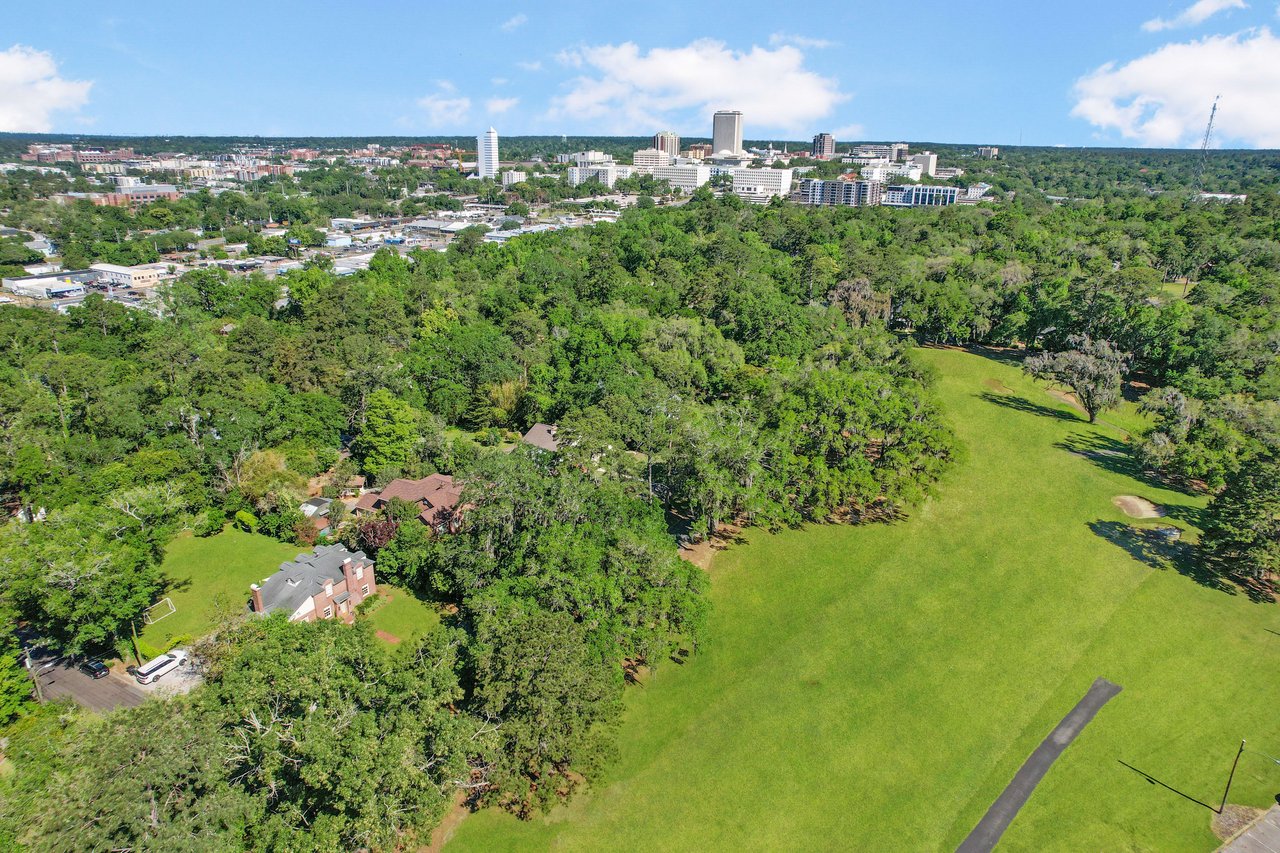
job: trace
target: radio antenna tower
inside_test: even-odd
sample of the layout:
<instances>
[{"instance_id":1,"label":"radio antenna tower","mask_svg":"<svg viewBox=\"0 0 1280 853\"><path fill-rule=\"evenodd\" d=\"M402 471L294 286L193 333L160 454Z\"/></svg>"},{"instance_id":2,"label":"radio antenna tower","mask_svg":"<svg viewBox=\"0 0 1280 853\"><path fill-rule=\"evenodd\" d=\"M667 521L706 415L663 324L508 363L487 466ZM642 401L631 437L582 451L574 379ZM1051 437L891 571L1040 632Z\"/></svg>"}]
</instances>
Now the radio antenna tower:
<instances>
[{"instance_id":1,"label":"radio antenna tower","mask_svg":"<svg viewBox=\"0 0 1280 853\"><path fill-rule=\"evenodd\" d=\"M1200 159L1198 165L1195 185L1197 192L1203 192L1203 181L1213 129L1218 103L1221 95L1215 97L1200 149Z\"/></svg>"}]
</instances>

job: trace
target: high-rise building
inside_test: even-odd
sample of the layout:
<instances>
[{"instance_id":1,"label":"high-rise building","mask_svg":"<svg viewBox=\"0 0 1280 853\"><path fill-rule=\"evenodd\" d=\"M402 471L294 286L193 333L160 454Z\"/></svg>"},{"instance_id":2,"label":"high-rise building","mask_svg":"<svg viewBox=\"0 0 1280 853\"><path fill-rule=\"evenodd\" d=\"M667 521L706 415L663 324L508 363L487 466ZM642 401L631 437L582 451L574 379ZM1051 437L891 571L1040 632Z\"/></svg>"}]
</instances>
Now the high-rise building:
<instances>
[{"instance_id":1,"label":"high-rise building","mask_svg":"<svg viewBox=\"0 0 1280 853\"><path fill-rule=\"evenodd\" d=\"M491 126L483 135L477 137L477 170L480 178L497 178L499 166L499 151L498 132Z\"/></svg>"},{"instance_id":2,"label":"high-rise building","mask_svg":"<svg viewBox=\"0 0 1280 853\"><path fill-rule=\"evenodd\" d=\"M977 148L977 156L981 158L990 159L997 159L999 156L999 148L992 146L981 146Z\"/></svg>"},{"instance_id":3,"label":"high-rise building","mask_svg":"<svg viewBox=\"0 0 1280 853\"><path fill-rule=\"evenodd\" d=\"M731 154L743 154L743 114L739 111L720 110L713 115L713 124L712 145L715 155L725 151Z\"/></svg>"},{"instance_id":4,"label":"high-rise building","mask_svg":"<svg viewBox=\"0 0 1280 853\"><path fill-rule=\"evenodd\" d=\"M687 153L688 157L698 159L704 159L709 157L715 153L710 143L694 143L690 145Z\"/></svg>"},{"instance_id":5,"label":"high-rise building","mask_svg":"<svg viewBox=\"0 0 1280 853\"><path fill-rule=\"evenodd\" d=\"M681 139L679 135L670 131L663 131L654 135L652 142L652 148L670 155L673 157L678 156L680 152Z\"/></svg>"},{"instance_id":6,"label":"high-rise building","mask_svg":"<svg viewBox=\"0 0 1280 853\"><path fill-rule=\"evenodd\" d=\"M823 132L818 134L813 138L812 151L812 156L816 159L827 160L834 156L836 142L834 136L830 133Z\"/></svg>"}]
</instances>

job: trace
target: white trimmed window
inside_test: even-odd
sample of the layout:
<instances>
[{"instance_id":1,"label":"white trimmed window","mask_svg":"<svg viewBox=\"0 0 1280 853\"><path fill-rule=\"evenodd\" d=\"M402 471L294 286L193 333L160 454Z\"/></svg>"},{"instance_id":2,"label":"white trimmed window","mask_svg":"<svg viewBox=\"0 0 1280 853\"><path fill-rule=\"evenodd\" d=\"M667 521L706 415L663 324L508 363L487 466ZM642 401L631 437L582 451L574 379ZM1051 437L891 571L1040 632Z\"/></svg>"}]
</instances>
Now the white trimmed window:
<instances>
[{"instance_id":1,"label":"white trimmed window","mask_svg":"<svg viewBox=\"0 0 1280 853\"><path fill-rule=\"evenodd\" d=\"M363 596L369 596L369 586L366 584L361 586L361 592Z\"/></svg>"},{"instance_id":2,"label":"white trimmed window","mask_svg":"<svg viewBox=\"0 0 1280 853\"><path fill-rule=\"evenodd\" d=\"M323 617L327 619L332 618L333 614L333 610L332 606L326 606L323 611Z\"/></svg>"}]
</instances>

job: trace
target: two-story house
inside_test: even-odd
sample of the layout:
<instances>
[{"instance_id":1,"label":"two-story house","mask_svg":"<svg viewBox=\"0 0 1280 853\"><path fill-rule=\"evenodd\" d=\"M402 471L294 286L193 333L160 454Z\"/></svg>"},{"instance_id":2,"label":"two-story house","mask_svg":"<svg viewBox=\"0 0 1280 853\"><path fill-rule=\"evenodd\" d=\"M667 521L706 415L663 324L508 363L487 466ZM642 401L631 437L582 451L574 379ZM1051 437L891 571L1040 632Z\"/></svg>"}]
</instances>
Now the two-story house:
<instances>
[{"instance_id":1,"label":"two-story house","mask_svg":"<svg viewBox=\"0 0 1280 853\"><path fill-rule=\"evenodd\" d=\"M373 561L360 551L352 552L340 544L316 547L312 553L299 555L294 561L282 564L279 570L260 584L251 584L251 607L256 613L287 612L290 621L312 621L335 618L351 623L354 619L354 608L367 597L377 592Z\"/></svg>"}]
</instances>

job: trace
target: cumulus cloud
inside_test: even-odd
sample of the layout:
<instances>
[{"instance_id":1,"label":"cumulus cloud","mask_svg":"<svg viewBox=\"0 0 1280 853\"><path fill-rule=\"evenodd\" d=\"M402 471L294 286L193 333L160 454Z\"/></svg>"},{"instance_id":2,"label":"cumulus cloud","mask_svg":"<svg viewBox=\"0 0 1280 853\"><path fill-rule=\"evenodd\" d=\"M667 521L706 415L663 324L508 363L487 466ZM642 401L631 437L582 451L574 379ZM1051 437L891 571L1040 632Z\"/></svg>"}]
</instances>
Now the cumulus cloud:
<instances>
[{"instance_id":1,"label":"cumulus cloud","mask_svg":"<svg viewBox=\"0 0 1280 853\"><path fill-rule=\"evenodd\" d=\"M514 97L509 97L505 98L491 98L486 103L486 108L489 113L495 115L505 113L519 103L519 99Z\"/></svg>"},{"instance_id":2,"label":"cumulus cloud","mask_svg":"<svg viewBox=\"0 0 1280 853\"><path fill-rule=\"evenodd\" d=\"M52 113L77 110L87 103L92 82L67 80L59 76L57 64L51 53L16 44L0 54L0 132L50 132L53 128Z\"/></svg>"},{"instance_id":3,"label":"cumulus cloud","mask_svg":"<svg viewBox=\"0 0 1280 853\"><path fill-rule=\"evenodd\" d=\"M449 80L437 81L438 91L420 98L416 103L424 113L428 124L434 128L455 126L467 121L472 103L468 97L456 94L456 88Z\"/></svg>"},{"instance_id":4,"label":"cumulus cloud","mask_svg":"<svg viewBox=\"0 0 1280 853\"><path fill-rule=\"evenodd\" d=\"M1107 63L1076 82L1072 115L1086 120L1103 129L1117 131L1124 137L1151 146L1175 146L1194 142L1202 134L1214 97L1223 96L1214 132L1221 138L1258 147L1280 147L1280 113L1274 106L1280 102L1280 40L1265 27L1231 35L1218 35L1184 43L1172 43L1124 64Z\"/></svg>"},{"instance_id":5,"label":"cumulus cloud","mask_svg":"<svg viewBox=\"0 0 1280 853\"><path fill-rule=\"evenodd\" d=\"M804 49L822 49L835 46L835 42L825 39L808 37L779 31L770 35L768 43L772 46L789 45Z\"/></svg>"},{"instance_id":6,"label":"cumulus cloud","mask_svg":"<svg viewBox=\"0 0 1280 853\"><path fill-rule=\"evenodd\" d=\"M615 133L646 133L654 126L671 124L672 113L695 111L706 124L716 109L742 109L748 127L803 131L815 120L830 115L836 105L848 99L834 80L804 68L804 52L790 44L771 49L754 46L748 51L733 51L720 41L704 39L677 48L655 48L645 52L633 43L592 46L564 52L556 58L563 64L587 72L569 82L566 93L553 99L550 119L567 117L592 121Z\"/></svg>"},{"instance_id":7,"label":"cumulus cloud","mask_svg":"<svg viewBox=\"0 0 1280 853\"><path fill-rule=\"evenodd\" d=\"M508 32L512 32L525 24L528 20L527 14L519 13L508 19L501 24L501 30Z\"/></svg>"},{"instance_id":8,"label":"cumulus cloud","mask_svg":"<svg viewBox=\"0 0 1280 853\"><path fill-rule=\"evenodd\" d=\"M1218 13L1232 9L1244 9L1248 7L1244 0L1199 0L1171 19L1156 18L1146 21L1141 28L1151 33L1175 28L1194 26L1202 23Z\"/></svg>"}]
</instances>

